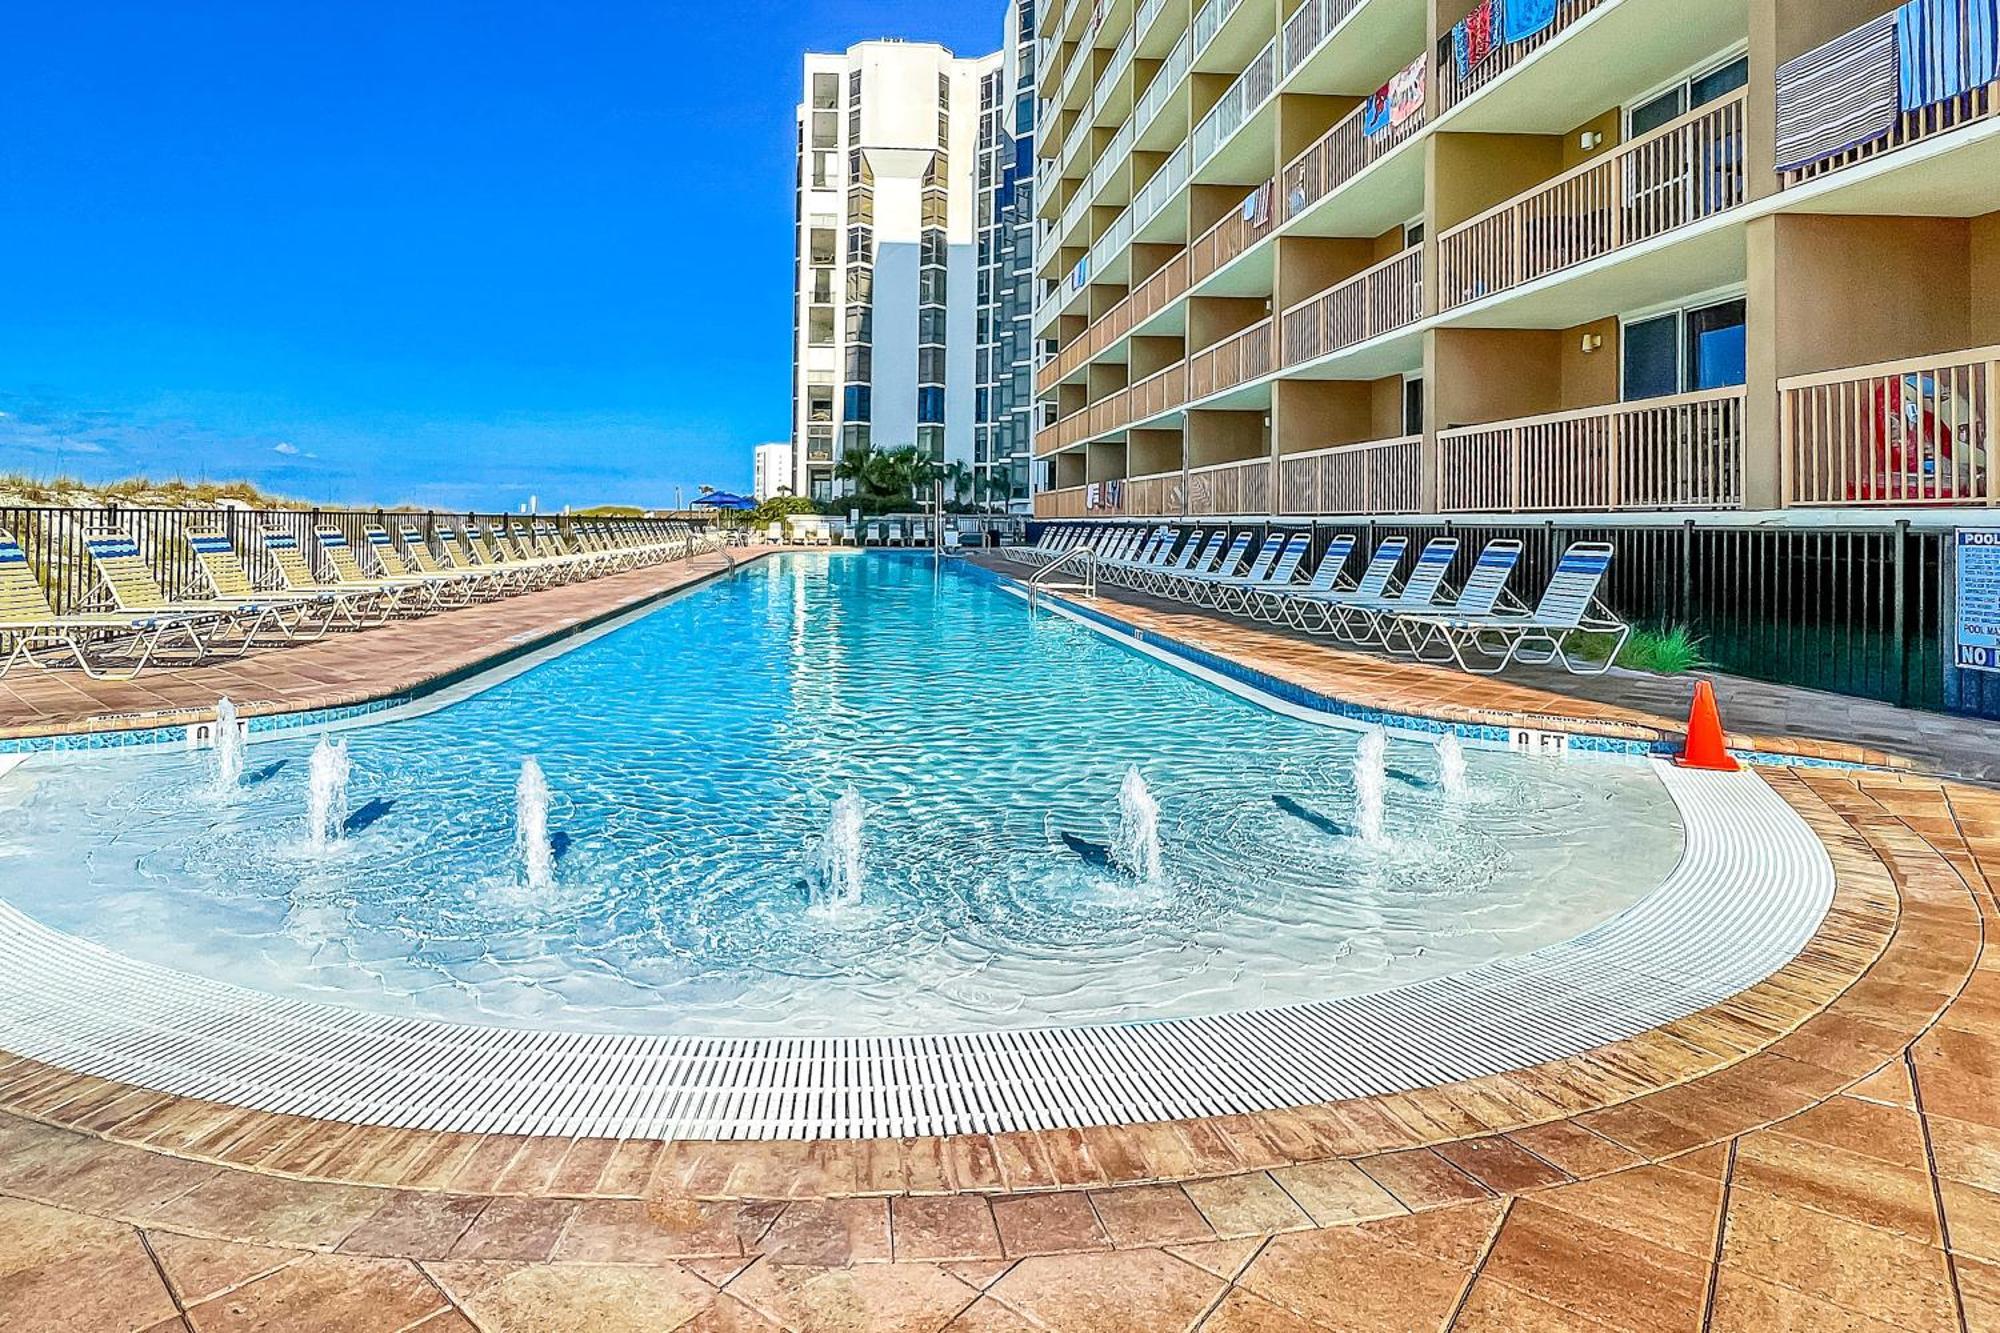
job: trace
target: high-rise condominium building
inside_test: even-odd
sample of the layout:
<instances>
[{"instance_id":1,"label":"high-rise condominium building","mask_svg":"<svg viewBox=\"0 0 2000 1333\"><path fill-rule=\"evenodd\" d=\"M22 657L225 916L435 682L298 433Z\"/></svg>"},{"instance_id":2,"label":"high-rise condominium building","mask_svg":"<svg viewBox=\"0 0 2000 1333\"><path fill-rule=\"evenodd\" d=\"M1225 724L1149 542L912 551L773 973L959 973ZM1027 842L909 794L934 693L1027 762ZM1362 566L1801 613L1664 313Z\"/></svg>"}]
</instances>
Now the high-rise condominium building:
<instances>
[{"instance_id":1,"label":"high-rise condominium building","mask_svg":"<svg viewBox=\"0 0 2000 1333\"><path fill-rule=\"evenodd\" d=\"M880 451L915 445L941 462L974 463L978 330L977 175L982 83L1002 57L962 60L935 44L871 41L839 54L807 54L798 122L794 490L817 499L831 499L848 488L834 476L842 453L867 444Z\"/></svg>"},{"instance_id":2,"label":"high-rise condominium building","mask_svg":"<svg viewBox=\"0 0 2000 1333\"><path fill-rule=\"evenodd\" d=\"M1994 388L2000 325L2000 94L1992 29L1949 0L1386 0L1046 0L1038 16L1037 330L1054 344L1037 373L1047 417L1036 439L1040 516L1325 515L1923 507L2000 503Z\"/></svg>"},{"instance_id":3,"label":"high-rise condominium building","mask_svg":"<svg viewBox=\"0 0 2000 1333\"><path fill-rule=\"evenodd\" d=\"M1035 404L1032 315L1034 297L1035 27L1036 0L1015 0L1007 6L1000 63L982 78L978 191L979 252L978 379L975 448L976 498L993 506L1025 512L1029 506Z\"/></svg>"},{"instance_id":4,"label":"high-rise condominium building","mask_svg":"<svg viewBox=\"0 0 2000 1333\"><path fill-rule=\"evenodd\" d=\"M793 450L789 443L780 442L757 445L754 456L753 498L760 502L770 499L782 492L792 493L794 485Z\"/></svg>"}]
</instances>

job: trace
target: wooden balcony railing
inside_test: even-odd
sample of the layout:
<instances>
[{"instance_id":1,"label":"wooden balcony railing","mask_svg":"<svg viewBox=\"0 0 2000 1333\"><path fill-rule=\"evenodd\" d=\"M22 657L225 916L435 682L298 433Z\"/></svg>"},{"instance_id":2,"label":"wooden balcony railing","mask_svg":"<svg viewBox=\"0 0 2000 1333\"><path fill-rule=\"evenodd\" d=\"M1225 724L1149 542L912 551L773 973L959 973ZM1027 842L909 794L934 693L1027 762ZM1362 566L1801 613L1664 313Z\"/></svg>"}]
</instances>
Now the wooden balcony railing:
<instances>
[{"instance_id":1,"label":"wooden balcony railing","mask_svg":"<svg viewBox=\"0 0 2000 1333\"><path fill-rule=\"evenodd\" d=\"M1087 514L1086 501L1087 491L1083 486L1043 491L1035 495L1033 503L1035 518L1045 520L1080 518Z\"/></svg>"},{"instance_id":2,"label":"wooden balcony railing","mask_svg":"<svg viewBox=\"0 0 2000 1333\"><path fill-rule=\"evenodd\" d=\"M1745 198L1744 145L1746 94L1740 92L1725 100L1700 108L1446 232L1439 237L1440 306L1446 311L1658 236L1743 204Z\"/></svg>"},{"instance_id":3,"label":"wooden balcony railing","mask_svg":"<svg viewBox=\"0 0 2000 1333\"><path fill-rule=\"evenodd\" d=\"M1290 366L1341 350L1414 323L1422 317L1422 249L1417 245L1286 310L1282 317L1283 365Z\"/></svg>"},{"instance_id":4,"label":"wooden balcony railing","mask_svg":"<svg viewBox=\"0 0 2000 1333\"><path fill-rule=\"evenodd\" d=\"M1996 459L1994 408L2000 385L2000 345L1790 378L1780 380L1783 490L1787 504L1877 506L1940 505L2000 505L2000 459Z\"/></svg>"},{"instance_id":5,"label":"wooden balcony railing","mask_svg":"<svg viewBox=\"0 0 2000 1333\"><path fill-rule=\"evenodd\" d=\"M1417 134L1427 122L1422 110L1406 119L1403 124L1371 136L1363 132L1365 106L1346 116L1288 164L1278 178L1281 198L1273 207L1287 220L1298 217L1319 200L1341 188L1363 170Z\"/></svg>"},{"instance_id":6,"label":"wooden balcony railing","mask_svg":"<svg viewBox=\"0 0 2000 1333\"><path fill-rule=\"evenodd\" d=\"M1388 440L1345 445L1284 456L1278 460L1280 512L1293 515L1372 515L1416 512L1421 506L1420 485L1421 436L1410 436Z\"/></svg>"},{"instance_id":7,"label":"wooden balcony railing","mask_svg":"<svg viewBox=\"0 0 2000 1333\"><path fill-rule=\"evenodd\" d=\"M1130 332L1133 328L1179 298L1190 287L1188 254L1185 250L1168 261L1039 370L1037 380L1038 392L1049 393L1055 385Z\"/></svg>"},{"instance_id":8,"label":"wooden balcony railing","mask_svg":"<svg viewBox=\"0 0 2000 1333\"><path fill-rule=\"evenodd\" d=\"M1268 206L1246 217L1244 207L1233 208L1187 247L1191 283L1198 283L1226 265L1275 231L1281 220L1274 205ZM1268 181L1260 190L1274 190L1274 185Z\"/></svg>"},{"instance_id":9,"label":"wooden balcony railing","mask_svg":"<svg viewBox=\"0 0 2000 1333\"><path fill-rule=\"evenodd\" d=\"M1040 456L1089 440L1097 439L1177 408L1188 401L1189 363L1180 362L1066 416L1036 434L1035 453Z\"/></svg>"},{"instance_id":10,"label":"wooden balcony railing","mask_svg":"<svg viewBox=\"0 0 2000 1333\"><path fill-rule=\"evenodd\" d=\"M1571 411L1442 432L1439 437L1438 507L1445 512L1584 511L1606 509L1736 508L1741 506L1745 390L1733 388Z\"/></svg>"},{"instance_id":11,"label":"wooden balcony railing","mask_svg":"<svg viewBox=\"0 0 2000 1333\"><path fill-rule=\"evenodd\" d=\"M1267 318L1197 354L1188 363L1188 390L1191 399L1199 399L1270 373L1274 368L1273 319Z\"/></svg>"},{"instance_id":12,"label":"wooden balcony railing","mask_svg":"<svg viewBox=\"0 0 2000 1333\"><path fill-rule=\"evenodd\" d=\"M1453 108L1557 38L1574 23L1603 4L1617 0L1559 0L1552 24L1522 41L1497 45L1482 63L1461 78L1458 71L1451 35L1447 32L1440 41L1436 61L1440 72L1440 112Z\"/></svg>"},{"instance_id":13,"label":"wooden balcony railing","mask_svg":"<svg viewBox=\"0 0 2000 1333\"><path fill-rule=\"evenodd\" d=\"M1186 482L1187 514L1194 516L1217 515L1260 515L1272 513L1272 462L1268 457L1253 460L1189 469Z\"/></svg>"}]
</instances>

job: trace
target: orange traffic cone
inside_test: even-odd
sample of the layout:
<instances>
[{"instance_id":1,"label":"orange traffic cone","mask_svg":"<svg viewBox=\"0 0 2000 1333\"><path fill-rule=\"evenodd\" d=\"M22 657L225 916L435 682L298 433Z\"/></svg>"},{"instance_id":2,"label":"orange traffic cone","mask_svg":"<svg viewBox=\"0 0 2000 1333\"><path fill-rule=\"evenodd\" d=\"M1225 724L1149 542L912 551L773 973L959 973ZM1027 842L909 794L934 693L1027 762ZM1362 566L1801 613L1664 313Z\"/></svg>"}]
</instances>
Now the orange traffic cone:
<instances>
[{"instance_id":1,"label":"orange traffic cone","mask_svg":"<svg viewBox=\"0 0 2000 1333\"><path fill-rule=\"evenodd\" d=\"M1741 767L1728 752L1714 691L1710 682L1704 679L1698 682L1689 719L1684 750L1675 761L1678 766L1690 769L1733 772Z\"/></svg>"}]
</instances>

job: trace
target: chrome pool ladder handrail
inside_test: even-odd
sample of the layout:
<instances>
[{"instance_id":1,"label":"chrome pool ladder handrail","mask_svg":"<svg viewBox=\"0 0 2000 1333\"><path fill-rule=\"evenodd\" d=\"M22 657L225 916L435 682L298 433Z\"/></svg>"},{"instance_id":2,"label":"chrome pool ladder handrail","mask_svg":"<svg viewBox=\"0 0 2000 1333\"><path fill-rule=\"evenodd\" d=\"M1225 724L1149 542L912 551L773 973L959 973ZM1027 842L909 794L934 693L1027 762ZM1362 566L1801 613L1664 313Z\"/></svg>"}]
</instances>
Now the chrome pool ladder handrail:
<instances>
[{"instance_id":1,"label":"chrome pool ladder handrail","mask_svg":"<svg viewBox=\"0 0 2000 1333\"><path fill-rule=\"evenodd\" d=\"M1031 610L1036 609L1041 591L1077 591L1085 598L1096 600L1098 593L1098 557L1094 547L1086 544L1070 549L1030 578L1028 582L1028 598ZM1079 561L1083 564L1083 581L1079 583L1054 583L1049 580L1066 566Z\"/></svg>"}]
</instances>

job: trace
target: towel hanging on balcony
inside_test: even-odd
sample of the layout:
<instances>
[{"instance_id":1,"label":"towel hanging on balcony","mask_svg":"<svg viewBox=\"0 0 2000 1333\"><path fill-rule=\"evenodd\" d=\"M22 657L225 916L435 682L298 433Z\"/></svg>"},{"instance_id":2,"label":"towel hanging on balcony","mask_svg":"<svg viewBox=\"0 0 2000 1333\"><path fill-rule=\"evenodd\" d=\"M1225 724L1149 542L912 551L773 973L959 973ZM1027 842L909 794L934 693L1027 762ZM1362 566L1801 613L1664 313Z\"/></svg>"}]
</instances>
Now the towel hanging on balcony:
<instances>
[{"instance_id":1,"label":"towel hanging on balcony","mask_svg":"<svg viewBox=\"0 0 2000 1333\"><path fill-rule=\"evenodd\" d=\"M1945 101L1995 81L2000 75L2000 0L1910 0L1896 13L1901 106L1906 112Z\"/></svg>"},{"instance_id":2,"label":"towel hanging on balcony","mask_svg":"<svg viewBox=\"0 0 2000 1333\"><path fill-rule=\"evenodd\" d=\"M1390 125L1391 84L1384 84L1365 103L1362 128L1365 137L1373 138L1387 131Z\"/></svg>"},{"instance_id":3,"label":"towel hanging on balcony","mask_svg":"<svg viewBox=\"0 0 2000 1333\"><path fill-rule=\"evenodd\" d=\"M1556 13L1556 0L1506 0L1504 7L1504 18L1497 40L1509 43L1524 40L1541 32L1553 24Z\"/></svg>"},{"instance_id":4,"label":"towel hanging on balcony","mask_svg":"<svg viewBox=\"0 0 2000 1333\"><path fill-rule=\"evenodd\" d=\"M1502 0L1479 0L1472 10L1453 27L1451 34L1459 76L1463 80L1479 67L1492 52L1500 22L1496 21Z\"/></svg>"},{"instance_id":5,"label":"towel hanging on balcony","mask_svg":"<svg viewBox=\"0 0 2000 1333\"><path fill-rule=\"evenodd\" d=\"M1427 65L1427 55L1421 54L1392 80L1389 86L1389 128L1399 128L1413 117L1420 114L1424 108Z\"/></svg>"},{"instance_id":6,"label":"towel hanging on balcony","mask_svg":"<svg viewBox=\"0 0 2000 1333\"><path fill-rule=\"evenodd\" d=\"M1898 16L1893 10L1822 46L1782 64L1777 72L1776 166L1779 171L1794 171L1885 136L1894 128L1899 110Z\"/></svg>"}]
</instances>

